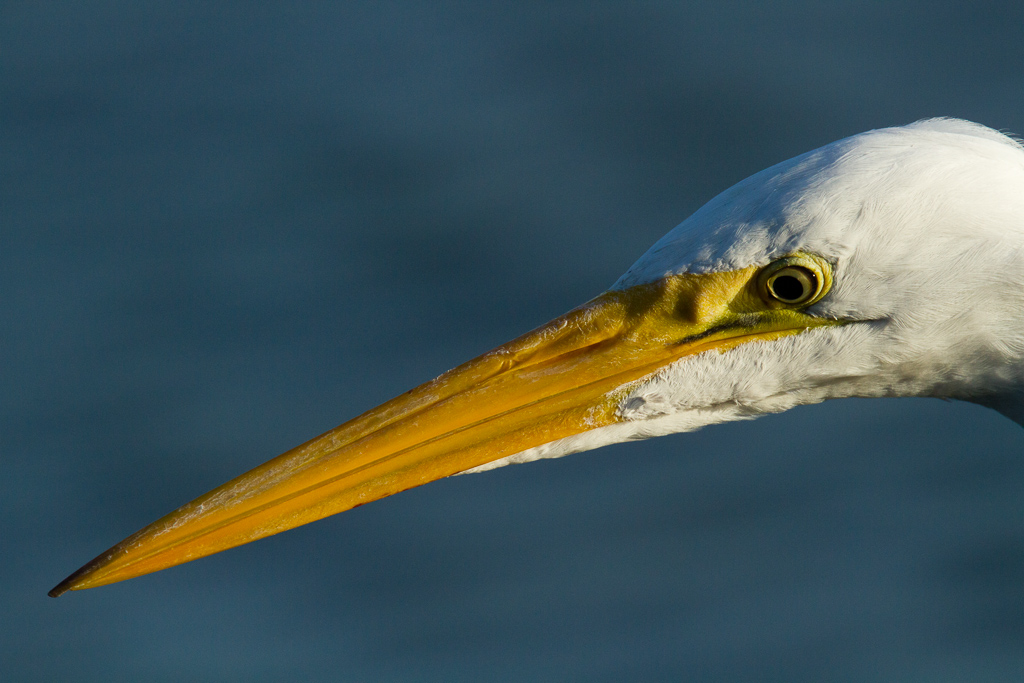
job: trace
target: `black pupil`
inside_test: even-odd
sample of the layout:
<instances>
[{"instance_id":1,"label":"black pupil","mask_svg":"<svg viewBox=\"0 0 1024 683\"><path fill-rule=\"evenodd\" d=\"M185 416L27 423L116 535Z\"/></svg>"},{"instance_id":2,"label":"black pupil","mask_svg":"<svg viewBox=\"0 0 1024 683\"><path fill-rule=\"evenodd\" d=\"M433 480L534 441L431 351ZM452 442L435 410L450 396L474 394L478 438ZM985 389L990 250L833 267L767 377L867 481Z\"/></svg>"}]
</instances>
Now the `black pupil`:
<instances>
[{"instance_id":1,"label":"black pupil","mask_svg":"<svg viewBox=\"0 0 1024 683\"><path fill-rule=\"evenodd\" d=\"M773 280L771 288L776 297L785 301L795 301L801 299L804 295L804 284L797 278L790 275L781 275Z\"/></svg>"}]
</instances>

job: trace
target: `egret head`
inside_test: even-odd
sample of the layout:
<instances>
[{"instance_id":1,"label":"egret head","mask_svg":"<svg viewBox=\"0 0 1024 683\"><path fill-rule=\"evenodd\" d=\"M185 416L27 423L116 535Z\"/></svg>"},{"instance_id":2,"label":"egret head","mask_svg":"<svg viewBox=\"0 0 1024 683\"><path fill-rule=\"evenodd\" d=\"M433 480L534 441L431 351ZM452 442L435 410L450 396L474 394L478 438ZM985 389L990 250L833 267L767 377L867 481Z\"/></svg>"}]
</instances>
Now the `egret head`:
<instances>
[{"instance_id":1,"label":"egret head","mask_svg":"<svg viewBox=\"0 0 1024 683\"><path fill-rule=\"evenodd\" d=\"M122 541L61 583L51 594L120 581L254 540L444 476L591 449L611 443L683 431L844 396L934 396L971 400L994 407L1021 422L1024 375L1024 149L1012 139L975 123L940 119L853 136L772 167L725 191L660 240L604 294L542 327L461 366L211 491Z\"/></svg>"},{"instance_id":2,"label":"egret head","mask_svg":"<svg viewBox=\"0 0 1024 683\"><path fill-rule=\"evenodd\" d=\"M814 255L831 265L831 287L803 310L806 315L848 324L818 327L771 343L743 345L727 354L679 360L638 385L625 404L637 418L664 410L667 422L682 420L678 411L713 409L723 419L751 416L835 397L932 396L970 400L996 407L1020 422L1019 395L1024 373L1024 150L1014 139L975 123L938 118L902 127L867 132L829 145L760 172L724 192L660 240L614 286L619 290L681 273L729 272L751 266L766 269L792 255Z\"/></svg>"}]
</instances>

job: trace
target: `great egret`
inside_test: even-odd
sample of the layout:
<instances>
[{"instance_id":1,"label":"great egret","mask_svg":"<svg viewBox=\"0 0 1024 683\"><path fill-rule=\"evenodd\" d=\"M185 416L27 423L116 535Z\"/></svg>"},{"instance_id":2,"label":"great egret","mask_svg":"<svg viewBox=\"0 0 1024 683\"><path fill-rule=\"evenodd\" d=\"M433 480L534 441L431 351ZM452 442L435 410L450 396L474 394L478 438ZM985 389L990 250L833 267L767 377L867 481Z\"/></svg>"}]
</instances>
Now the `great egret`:
<instances>
[{"instance_id":1,"label":"great egret","mask_svg":"<svg viewBox=\"0 0 1024 683\"><path fill-rule=\"evenodd\" d=\"M582 451L625 440L647 438L841 397L933 396L973 401L996 409L1020 423L1024 417L1024 146L995 130L962 120L932 119L852 136L769 168L723 192L655 244L609 290L584 305L218 487L125 539L62 581L49 595L112 583L179 564L297 526L445 476Z\"/></svg>"}]
</instances>

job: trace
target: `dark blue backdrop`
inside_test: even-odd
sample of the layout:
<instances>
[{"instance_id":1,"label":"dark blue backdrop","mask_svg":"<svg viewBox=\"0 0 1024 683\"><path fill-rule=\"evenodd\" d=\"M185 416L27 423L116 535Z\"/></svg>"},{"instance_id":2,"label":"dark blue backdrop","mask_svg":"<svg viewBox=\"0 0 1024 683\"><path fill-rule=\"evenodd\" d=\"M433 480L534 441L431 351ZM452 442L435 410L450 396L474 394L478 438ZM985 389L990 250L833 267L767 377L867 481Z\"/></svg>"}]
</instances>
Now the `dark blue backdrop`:
<instances>
[{"instance_id":1,"label":"dark blue backdrop","mask_svg":"<svg viewBox=\"0 0 1024 683\"><path fill-rule=\"evenodd\" d=\"M440 482L274 538L149 577L51 600L45 591L84 561L145 523L259 462L572 307L607 287L648 245L721 189L770 164L858 131L944 114L1024 133L1024 6L1021 2L561 3L159 3L134 1L79 3L0 3L0 551L0 678L6 681L335 681L998 681L1024 678L1024 429L976 406L934 401L843 401L746 423Z\"/></svg>"}]
</instances>

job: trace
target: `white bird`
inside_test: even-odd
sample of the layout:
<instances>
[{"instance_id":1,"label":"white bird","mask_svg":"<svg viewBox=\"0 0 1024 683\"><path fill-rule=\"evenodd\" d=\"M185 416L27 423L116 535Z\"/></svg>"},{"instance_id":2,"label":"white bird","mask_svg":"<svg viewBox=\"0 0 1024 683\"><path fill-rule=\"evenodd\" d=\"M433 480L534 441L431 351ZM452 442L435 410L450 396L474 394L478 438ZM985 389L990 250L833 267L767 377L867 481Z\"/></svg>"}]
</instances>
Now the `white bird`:
<instances>
[{"instance_id":1,"label":"white bird","mask_svg":"<svg viewBox=\"0 0 1024 683\"><path fill-rule=\"evenodd\" d=\"M61 582L50 595L112 583L172 566L279 532L445 476L584 451L612 443L686 431L841 397L930 396L980 402L1024 425L1024 147L1012 138L976 123L933 118L902 127L870 131L828 145L762 171L720 194L655 244L609 290L580 307L226 483L128 537Z\"/></svg>"}]
</instances>

